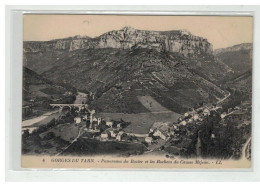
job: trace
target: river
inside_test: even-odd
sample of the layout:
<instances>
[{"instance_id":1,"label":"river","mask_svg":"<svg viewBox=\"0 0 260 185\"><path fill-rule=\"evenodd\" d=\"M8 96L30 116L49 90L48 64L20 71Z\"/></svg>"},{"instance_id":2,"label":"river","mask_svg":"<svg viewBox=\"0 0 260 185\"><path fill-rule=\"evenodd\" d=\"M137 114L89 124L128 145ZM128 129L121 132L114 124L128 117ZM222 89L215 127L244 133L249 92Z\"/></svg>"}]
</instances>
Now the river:
<instances>
[{"instance_id":1,"label":"river","mask_svg":"<svg viewBox=\"0 0 260 185\"><path fill-rule=\"evenodd\" d=\"M51 115L56 113L59 111L57 110L53 111L51 111L43 114L43 115L30 119L22 121L22 127L27 127L32 126L32 125L45 119Z\"/></svg>"},{"instance_id":2,"label":"river","mask_svg":"<svg viewBox=\"0 0 260 185\"><path fill-rule=\"evenodd\" d=\"M40 122L46 123L50 121L49 120L48 118L57 118L59 116L58 112L60 111L58 110L54 110L56 111L51 111L47 112L40 116L30 119L22 121L22 130L29 129L30 134L34 129L38 128L33 126L33 125ZM83 100L85 103L87 95L87 94L80 92L78 92L76 97L76 101L75 99L74 104L81 104Z\"/></svg>"}]
</instances>

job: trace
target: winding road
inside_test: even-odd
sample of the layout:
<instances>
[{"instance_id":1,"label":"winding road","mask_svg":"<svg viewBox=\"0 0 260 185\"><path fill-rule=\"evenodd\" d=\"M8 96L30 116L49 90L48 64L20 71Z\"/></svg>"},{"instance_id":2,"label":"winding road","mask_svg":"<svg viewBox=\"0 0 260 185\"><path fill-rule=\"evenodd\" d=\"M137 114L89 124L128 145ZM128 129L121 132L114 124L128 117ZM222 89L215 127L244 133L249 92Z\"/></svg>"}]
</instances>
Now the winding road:
<instances>
[{"instance_id":1,"label":"winding road","mask_svg":"<svg viewBox=\"0 0 260 185\"><path fill-rule=\"evenodd\" d=\"M81 135L81 131L86 127L81 127L79 130L77 137L73 140L72 141L69 145L65 147L62 151L55 155L55 156L59 156L61 154L66 150L75 142L76 142Z\"/></svg>"},{"instance_id":2,"label":"winding road","mask_svg":"<svg viewBox=\"0 0 260 185\"><path fill-rule=\"evenodd\" d=\"M248 145L251 141L251 137L249 137L246 142L243 146L242 148L242 152L241 159L246 159L246 150Z\"/></svg>"},{"instance_id":3,"label":"winding road","mask_svg":"<svg viewBox=\"0 0 260 185\"><path fill-rule=\"evenodd\" d=\"M227 96L226 96L222 99L217 102L217 104L222 103L224 101L229 97L230 97L231 93L229 91Z\"/></svg>"}]
</instances>

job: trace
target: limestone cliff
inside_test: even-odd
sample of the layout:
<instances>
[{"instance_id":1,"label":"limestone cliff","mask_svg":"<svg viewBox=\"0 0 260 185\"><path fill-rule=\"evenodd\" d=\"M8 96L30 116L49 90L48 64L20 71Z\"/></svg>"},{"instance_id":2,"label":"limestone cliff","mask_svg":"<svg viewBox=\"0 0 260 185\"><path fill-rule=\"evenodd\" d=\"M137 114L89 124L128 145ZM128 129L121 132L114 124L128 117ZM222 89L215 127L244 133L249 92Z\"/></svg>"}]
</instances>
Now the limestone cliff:
<instances>
[{"instance_id":1,"label":"limestone cliff","mask_svg":"<svg viewBox=\"0 0 260 185\"><path fill-rule=\"evenodd\" d=\"M78 36L70 38L50 41L44 42L24 42L24 52L43 52L53 50L67 50L71 51L81 49L87 49L91 48L95 49L100 48L115 48L122 49L141 48L154 49L160 52L170 52L177 53L185 57L196 57L206 55L212 55L212 45L204 38L192 35L191 33L185 30L167 31L155 31L139 30L129 27L124 27L123 29L111 31L104 34L95 38L83 37Z\"/></svg>"}]
</instances>

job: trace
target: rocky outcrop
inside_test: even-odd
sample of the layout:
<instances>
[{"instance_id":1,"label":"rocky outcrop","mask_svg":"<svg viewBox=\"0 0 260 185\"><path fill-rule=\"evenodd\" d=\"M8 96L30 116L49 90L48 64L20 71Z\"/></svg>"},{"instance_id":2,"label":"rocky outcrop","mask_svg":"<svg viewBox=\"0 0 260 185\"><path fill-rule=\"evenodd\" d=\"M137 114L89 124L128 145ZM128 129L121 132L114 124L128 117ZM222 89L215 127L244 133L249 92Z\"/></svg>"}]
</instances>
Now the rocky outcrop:
<instances>
[{"instance_id":1,"label":"rocky outcrop","mask_svg":"<svg viewBox=\"0 0 260 185\"><path fill-rule=\"evenodd\" d=\"M115 48L122 49L141 48L154 49L160 52L169 52L178 53L186 57L196 57L204 55L212 55L212 45L204 38L192 35L191 33L185 30L167 31L155 31L139 30L129 27L123 27L125 28L108 32L96 38L82 37L77 36L69 39L56 40L45 42L25 42L24 47L24 52L35 52L53 50L51 49L60 50L67 50L71 51L80 49L99 48Z\"/></svg>"},{"instance_id":2,"label":"rocky outcrop","mask_svg":"<svg viewBox=\"0 0 260 185\"><path fill-rule=\"evenodd\" d=\"M252 52L253 44L251 43L244 43L236 45L230 47L224 48L222 48L214 50L214 55L218 55L219 54L229 52L233 52L243 50L251 50Z\"/></svg>"}]
</instances>

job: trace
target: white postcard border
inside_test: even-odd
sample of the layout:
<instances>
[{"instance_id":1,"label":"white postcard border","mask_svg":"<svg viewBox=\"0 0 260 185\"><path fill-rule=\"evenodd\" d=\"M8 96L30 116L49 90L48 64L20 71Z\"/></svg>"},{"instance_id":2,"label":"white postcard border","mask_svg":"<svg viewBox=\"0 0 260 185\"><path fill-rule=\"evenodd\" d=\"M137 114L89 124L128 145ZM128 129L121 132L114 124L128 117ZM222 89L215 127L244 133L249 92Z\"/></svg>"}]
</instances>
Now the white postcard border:
<instances>
[{"instance_id":1,"label":"white postcard border","mask_svg":"<svg viewBox=\"0 0 260 185\"><path fill-rule=\"evenodd\" d=\"M260 114L256 114L260 111L260 84L256 82L260 75L259 71L260 69L260 55L259 51L260 45L260 35L255 33L260 33L260 6L144 6L52 6L7 6L6 9L6 110L6 137L6 180L15 181L60 181L89 181L93 180L106 181L156 181L160 180L169 181L221 181L225 180L232 181L252 181L260 179L260 150L256 148L260 143L260 125L256 123L260 118ZM102 13L109 14L119 13L140 14L153 14L157 15L161 14L188 15L232 15L236 16L243 15L250 15L254 14L254 44L253 51L254 55L253 62L253 111L252 156L252 169L248 170L226 170L213 170L209 169L197 170L184 169L158 170L154 169L142 170L131 169L133 170L87 169L33 169L26 170L21 168L21 132L20 132L22 96L22 61L23 13L58 13L64 13L78 14L85 13L94 13L98 14Z\"/></svg>"}]
</instances>

